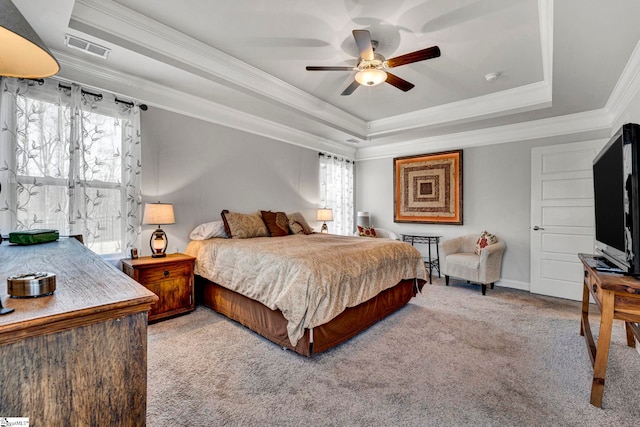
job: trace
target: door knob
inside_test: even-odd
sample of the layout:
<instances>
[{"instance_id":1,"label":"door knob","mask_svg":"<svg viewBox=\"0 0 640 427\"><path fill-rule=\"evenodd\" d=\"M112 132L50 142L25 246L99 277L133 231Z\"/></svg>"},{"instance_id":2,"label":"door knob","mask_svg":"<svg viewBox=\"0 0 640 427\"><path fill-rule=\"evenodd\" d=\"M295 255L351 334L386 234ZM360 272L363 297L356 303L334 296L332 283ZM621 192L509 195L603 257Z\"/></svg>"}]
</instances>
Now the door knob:
<instances>
[{"instance_id":1,"label":"door knob","mask_svg":"<svg viewBox=\"0 0 640 427\"><path fill-rule=\"evenodd\" d=\"M536 231L540 230L544 230L544 228L540 227L536 225L536 226L533 227L533 230Z\"/></svg>"}]
</instances>

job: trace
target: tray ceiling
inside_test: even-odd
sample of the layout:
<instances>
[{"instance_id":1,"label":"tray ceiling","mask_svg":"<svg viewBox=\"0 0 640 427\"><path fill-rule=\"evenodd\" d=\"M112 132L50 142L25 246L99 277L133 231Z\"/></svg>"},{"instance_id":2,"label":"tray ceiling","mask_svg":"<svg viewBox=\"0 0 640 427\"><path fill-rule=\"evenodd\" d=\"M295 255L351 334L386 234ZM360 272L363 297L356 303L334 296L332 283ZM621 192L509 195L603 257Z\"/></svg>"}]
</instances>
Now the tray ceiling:
<instances>
[{"instance_id":1,"label":"tray ceiling","mask_svg":"<svg viewBox=\"0 0 640 427\"><path fill-rule=\"evenodd\" d=\"M385 152L417 140L587 112L604 108L640 37L634 17L640 16L640 3L627 1L535 0L407 0L399 2L369 0L281 1L257 0L212 1L206 0L165 0L156 3L143 0L51 0L44 2L13 0L63 65L60 76L134 97L149 104L303 145L319 142L340 152L340 146L353 153L385 145ZM394 68L393 73L416 86L405 93L388 84L359 88L350 96L339 95L353 81L354 72L306 72L306 65L356 66L358 52L351 31L366 28L379 43L376 52L388 58L436 45L440 47L441 57ZM106 60L69 48L63 42L67 33L112 49ZM495 81L486 81L487 73L500 73Z\"/></svg>"}]
</instances>

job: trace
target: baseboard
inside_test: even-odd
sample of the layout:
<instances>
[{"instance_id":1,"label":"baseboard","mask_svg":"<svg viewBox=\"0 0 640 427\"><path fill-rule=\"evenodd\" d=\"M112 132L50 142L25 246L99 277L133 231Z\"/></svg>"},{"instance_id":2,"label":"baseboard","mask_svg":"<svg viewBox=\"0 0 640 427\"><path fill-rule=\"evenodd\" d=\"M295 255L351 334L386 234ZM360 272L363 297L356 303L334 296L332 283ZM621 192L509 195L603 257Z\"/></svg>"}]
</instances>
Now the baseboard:
<instances>
[{"instance_id":1,"label":"baseboard","mask_svg":"<svg viewBox=\"0 0 640 427\"><path fill-rule=\"evenodd\" d=\"M529 292L530 290L530 284L529 282L525 282L513 280L506 279L502 279L495 283L495 287L496 286L515 289L521 290Z\"/></svg>"}]
</instances>

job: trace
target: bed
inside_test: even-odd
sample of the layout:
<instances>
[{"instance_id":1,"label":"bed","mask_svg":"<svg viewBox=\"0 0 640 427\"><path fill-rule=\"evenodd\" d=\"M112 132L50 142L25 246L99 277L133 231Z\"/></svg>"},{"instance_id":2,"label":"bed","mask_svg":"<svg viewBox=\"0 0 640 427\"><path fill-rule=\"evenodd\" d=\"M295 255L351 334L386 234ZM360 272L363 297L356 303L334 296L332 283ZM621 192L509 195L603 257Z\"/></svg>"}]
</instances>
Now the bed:
<instances>
[{"instance_id":1,"label":"bed","mask_svg":"<svg viewBox=\"0 0 640 427\"><path fill-rule=\"evenodd\" d=\"M259 237L247 239L213 239L190 241L185 252L196 258L196 295L199 302L244 325L275 343L305 356L316 354L338 345L407 304L422 288L427 278L422 255L409 244L393 240L333 235L315 233L310 235L296 234L279 237Z\"/></svg>"}]
</instances>

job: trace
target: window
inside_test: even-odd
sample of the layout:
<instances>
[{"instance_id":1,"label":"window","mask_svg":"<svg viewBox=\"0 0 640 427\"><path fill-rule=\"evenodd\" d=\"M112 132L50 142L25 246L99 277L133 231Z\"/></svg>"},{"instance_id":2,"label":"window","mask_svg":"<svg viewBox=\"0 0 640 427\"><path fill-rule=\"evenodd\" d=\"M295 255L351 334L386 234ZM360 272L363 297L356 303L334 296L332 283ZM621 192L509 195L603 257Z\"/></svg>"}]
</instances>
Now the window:
<instances>
[{"instance_id":1,"label":"window","mask_svg":"<svg viewBox=\"0 0 640 427\"><path fill-rule=\"evenodd\" d=\"M320 207L327 207L333 209L333 221L329 225L330 232L334 234L348 235L352 235L354 231L354 203L353 184L354 162L346 159L344 159L320 153L320 175L319 179L320 187Z\"/></svg>"},{"instance_id":2,"label":"window","mask_svg":"<svg viewBox=\"0 0 640 427\"><path fill-rule=\"evenodd\" d=\"M86 245L97 253L121 255L136 244L140 227L140 155L139 110L134 104L115 102L115 96L86 92L76 84L66 85L49 78L41 85L34 81L6 79L2 80L0 152L2 159L0 166L0 229L4 231L50 228L59 230L61 235L82 234Z\"/></svg>"}]
</instances>

